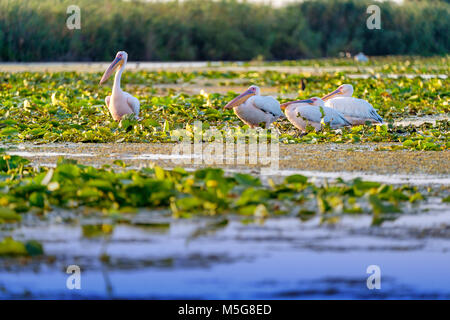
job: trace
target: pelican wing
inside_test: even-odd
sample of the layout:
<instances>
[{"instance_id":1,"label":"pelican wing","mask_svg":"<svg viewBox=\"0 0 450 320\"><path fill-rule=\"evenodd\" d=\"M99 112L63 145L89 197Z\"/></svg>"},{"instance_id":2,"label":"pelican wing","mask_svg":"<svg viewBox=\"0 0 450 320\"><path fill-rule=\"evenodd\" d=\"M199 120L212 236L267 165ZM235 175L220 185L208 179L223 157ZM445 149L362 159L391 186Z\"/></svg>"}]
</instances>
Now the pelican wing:
<instances>
[{"instance_id":1,"label":"pelican wing","mask_svg":"<svg viewBox=\"0 0 450 320\"><path fill-rule=\"evenodd\" d=\"M280 103L274 98L270 96L256 96L252 97L253 101L252 101L255 107L267 113L270 113L277 117L284 116L282 112L280 107Z\"/></svg>"},{"instance_id":2,"label":"pelican wing","mask_svg":"<svg viewBox=\"0 0 450 320\"><path fill-rule=\"evenodd\" d=\"M137 117L139 117L140 109L140 104L139 100L128 93L124 92L125 96L126 94L127 102L133 112L136 116Z\"/></svg>"},{"instance_id":3,"label":"pelican wing","mask_svg":"<svg viewBox=\"0 0 450 320\"><path fill-rule=\"evenodd\" d=\"M331 127L336 127L350 125L350 124L340 112L336 110L326 107L314 106L306 105L302 104L296 108L296 112L304 119L309 121L319 123L323 120L325 123L329 123Z\"/></svg>"},{"instance_id":4,"label":"pelican wing","mask_svg":"<svg viewBox=\"0 0 450 320\"><path fill-rule=\"evenodd\" d=\"M378 114L371 104L363 99L359 99L350 97L338 97L329 100L325 102L325 106L339 111L345 116L356 118L371 120L374 120L381 123L383 122L382 118Z\"/></svg>"}]
</instances>

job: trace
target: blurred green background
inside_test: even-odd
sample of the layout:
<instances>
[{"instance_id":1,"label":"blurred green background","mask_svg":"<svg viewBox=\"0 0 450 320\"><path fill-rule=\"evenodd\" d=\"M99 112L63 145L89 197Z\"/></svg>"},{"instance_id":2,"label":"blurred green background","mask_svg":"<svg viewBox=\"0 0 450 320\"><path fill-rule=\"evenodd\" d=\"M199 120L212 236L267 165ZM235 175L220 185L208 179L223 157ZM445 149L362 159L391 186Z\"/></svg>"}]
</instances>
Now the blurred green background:
<instances>
[{"instance_id":1,"label":"blurred green background","mask_svg":"<svg viewBox=\"0 0 450 320\"><path fill-rule=\"evenodd\" d=\"M448 54L450 47L450 1L420 1L404 0L402 4L391 2L379 2L360 0L310 0L278 7L263 4L232 1L191 0L180 2L151 2L108 0L21 0L0 0L0 61L101 61L110 60L118 50L126 50L133 61L247 60L258 59L271 60L334 57L345 50L354 54L361 51L369 55L389 55L404 54L425 55ZM377 4L381 10L381 30L369 30L366 26L367 15L366 10L370 4ZM74 4L81 8L81 30L70 30L66 27L67 7Z\"/></svg>"}]
</instances>

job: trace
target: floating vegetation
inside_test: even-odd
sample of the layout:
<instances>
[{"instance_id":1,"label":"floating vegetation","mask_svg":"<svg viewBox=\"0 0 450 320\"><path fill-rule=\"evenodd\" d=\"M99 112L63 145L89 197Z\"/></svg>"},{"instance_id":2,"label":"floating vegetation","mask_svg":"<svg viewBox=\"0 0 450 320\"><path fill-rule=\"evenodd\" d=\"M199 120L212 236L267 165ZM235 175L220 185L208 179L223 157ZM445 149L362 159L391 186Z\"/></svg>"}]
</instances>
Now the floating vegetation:
<instances>
[{"instance_id":1,"label":"floating vegetation","mask_svg":"<svg viewBox=\"0 0 450 320\"><path fill-rule=\"evenodd\" d=\"M10 237L5 237L0 243L0 257L5 256L36 256L41 255L44 253L42 245L38 242L33 240L28 241L24 243L13 239Z\"/></svg>"},{"instance_id":2,"label":"floating vegetation","mask_svg":"<svg viewBox=\"0 0 450 320\"><path fill-rule=\"evenodd\" d=\"M300 60L289 60L269 62L262 62L266 66L278 66L301 67L313 67L317 68L330 67L353 67L357 66L360 72L364 72L369 69L381 73L394 73L392 74L404 73L423 74L441 72L447 75L449 62L449 56L422 57L418 56L406 56L396 55L394 56L377 56L370 57L369 61L356 64L353 59L345 58L308 59ZM261 65L261 61L255 61L254 63L250 62L245 64L250 66L253 64Z\"/></svg>"},{"instance_id":3,"label":"floating vegetation","mask_svg":"<svg viewBox=\"0 0 450 320\"><path fill-rule=\"evenodd\" d=\"M142 121L126 119L119 123L112 120L103 100L110 92L110 88L97 86L101 73L56 72L52 73L27 72L21 73L0 73L0 141L14 143L29 141L38 143L61 142L173 142L173 135L176 130L192 125L194 121L202 121L206 127L212 127L222 130L247 127L231 112L222 108L236 93L229 91L230 86L244 87L253 84L261 86L263 93L268 87L275 91L281 103L296 98L304 98L323 95L343 83L351 83L356 90L354 96L370 101L387 123L382 126L367 125L320 132L310 132L302 136L286 121L277 122L274 126L281 130L281 143L318 143L333 142L350 143L383 142L398 143L392 149L423 150L437 151L449 149L448 97L450 92L448 80L437 78L422 79L419 73L427 70L419 70L416 77L401 76L397 78L381 77L374 73L364 80L350 79L345 73L301 74L276 71L222 71L213 69L199 72L142 71L125 73L123 81L129 86L128 90L138 97L141 102ZM401 125L395 123L407 117L431 116L441 116L432 123ZM208 89L207 81L215 81L219 84L210 90L224 93L186 93L183 88L194 85ZM399 72L408 72L407 62L401 61L389 65L389 70L395 69ZM173 84L173 88L159 88L164 84Z\"/></svg>"},{"instance_id":4,"label":"floating vegetation","mask_svg":"<svg viewBox=\"0 0 450 320\"><path fill-rule=\"evenodd\" d=\"M396 186L374 182L364 181L358 178L348 182L338 179L333 182L318 185L310 181L304 176L295 174L285 178L283 182L277 184L270 180L266 186L258 178L248 174L237 173L229 176L225 175L223 169L209 168L188 172L181 168L166 170L159 167L115 171L111 166L105 165L99 169L89 166L78 164L73 160L59 159L56 169L41 167L37 169L27 165L25 160L19 157L2 156L8 168L3 168L0 177L0 219L2 223L19 222L24 212L31 212L39 216L57 208L65 209L92 208L117 221L123 220L122 214L134 214L133 208L146 208L164 210L176 218L189 218L195 216L212 216L232 214L262 219L270 216L287 215L308 219L319 214L323 220L334 219L342 214L373 214L373 224L380 224L385 217L400 213L404 203L417 203L427 198L416 187L406 186ZM111 232L113 227L103 223L96 225L88 225L83 228L83 234L94 236L100 233Z\"/></svg>"}]
</instances>

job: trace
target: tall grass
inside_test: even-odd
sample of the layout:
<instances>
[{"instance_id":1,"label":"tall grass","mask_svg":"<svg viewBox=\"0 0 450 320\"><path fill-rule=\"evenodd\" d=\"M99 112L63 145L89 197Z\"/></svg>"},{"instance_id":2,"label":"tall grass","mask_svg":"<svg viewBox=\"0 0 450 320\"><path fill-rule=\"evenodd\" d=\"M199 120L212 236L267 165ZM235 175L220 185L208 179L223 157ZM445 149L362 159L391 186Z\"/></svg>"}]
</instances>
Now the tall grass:
<instances>
[{"instance_id":1,"label":"tall grass","mask_svg":"<svg viewBox=\"0 0 450 320\"><path fill-rule=\"evenodd\" d=\"M366 26L366 7L374 1L358 0L310 0L280 8L273 8L268 5L241 3L231 0L196 0L150 3L109 0L0 0L0 61L44 61L57 60L61 61L76 60L82 61L109 60L117 50L127 50L133 60L248 60L260 57L267 59L290 59L335 56L341 51L357 52L362 51L370 55L405 54L425 55L444 54L450 52L450 6L448 2L434 1L407 1L402 5L386 2L377 3L381 9L381 30L369 30ZM81 8L81 30L69 30L66 26L66 8L74 3Z\"/></svg>"}]
</instances>

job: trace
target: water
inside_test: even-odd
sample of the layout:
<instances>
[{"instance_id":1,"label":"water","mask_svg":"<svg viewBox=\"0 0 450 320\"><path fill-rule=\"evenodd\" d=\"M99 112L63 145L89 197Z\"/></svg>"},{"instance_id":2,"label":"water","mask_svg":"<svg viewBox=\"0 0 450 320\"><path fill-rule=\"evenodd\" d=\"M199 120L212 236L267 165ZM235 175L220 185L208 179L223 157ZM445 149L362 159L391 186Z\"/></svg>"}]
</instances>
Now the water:
<instances>
[{"instance_id":1,"label":"water","mask_svg":"<svg viewBox=\"0 0 450 320\"><path fill-rule=\"evenodd\" d=\"M370 227L371 217L345 217L336 225L320 224L318 217L302 223L298 218L287 217L245 224L233 216L224 228L213 228L214 223L221 219L163 220L170 225L158 228L130 225L118 225L110 237L85 237L79 224L45 223L20 227L11 233L18 240L37 239L43 243L47 257L30 260L0 259L0 298L30 298L49 299L96 298L217 299L319 299L434 298L450 298L450 219L447 206L430 202L428 215L407 214L378 228ZM65 269L73 263L81 267L81 290L67 290ZM381 290L367 289L367 268L372 264L381 268ZM148 222L155 219L155 213L147 213ZM105 254L110 257L107 262L99 258ZM163 216L158 215L157 224Z\"/></svg>"}]
</instances>

